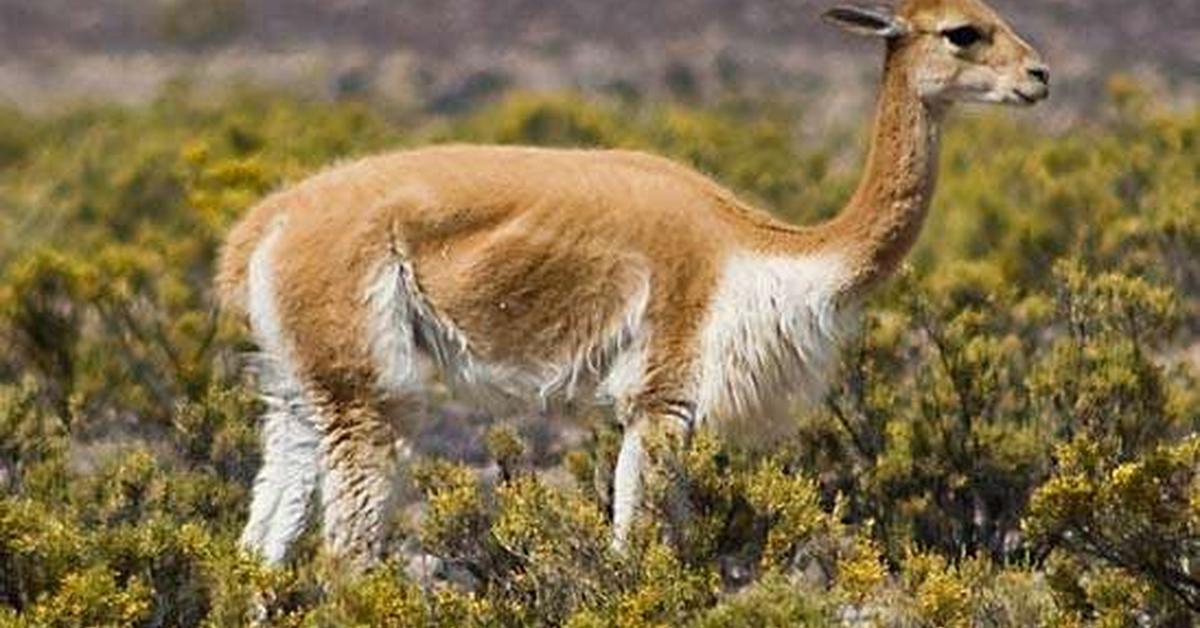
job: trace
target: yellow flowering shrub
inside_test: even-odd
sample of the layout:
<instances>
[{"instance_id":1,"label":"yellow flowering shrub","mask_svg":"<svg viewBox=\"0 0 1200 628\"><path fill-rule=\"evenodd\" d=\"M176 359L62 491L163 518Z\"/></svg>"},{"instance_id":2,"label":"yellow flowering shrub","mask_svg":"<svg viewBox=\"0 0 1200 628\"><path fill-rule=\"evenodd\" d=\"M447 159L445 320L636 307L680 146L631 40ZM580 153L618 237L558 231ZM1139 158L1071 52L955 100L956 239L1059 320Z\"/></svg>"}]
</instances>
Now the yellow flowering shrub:
<instances>
[{"instance_id":1,"label":"yellow flowering shrub","mask_svg":"<svg viewBox=\"0 0 1200 628\"><path fill-rule=\"evenodd\" d=\"M638 148L688 162L792 220L811 221L834 213L854 185L860 149L838 129L825 140L797 140L804 115L765 101L693 106L518 93L472 112L439 118L416 111L384 111L364 102L320 103L249 90L202 102L180 86L144 108L92 106L40 118L0 109L0 541L0 625L243 625L255 617L266 625L569 626L1073 626L1188 625L1200 617L1200 390L1195 373L1200 307L1200 109L1159 110L1127 79L1115 79L1112 98L1095 119L1049 133L999 113L952 120L945 134L940 194L909 268L868 302L862 333L846 348L844 369L823 405L795 413L795 434L767 455L738 449L703 430L681 451L668 446L677 435L657 434L647 446L655 461L644 511L624 554L609 549L610 490L620 430L597 416L584 436L558 448L535 447L519 429L492 428L478 457L457 461L417 455L408 472L413 504L394 519L388 562L362 576L347 576L310 530L285 568L265 568L236 546L259 456L254 393L240 374L241 352L253 349L237 325L216 311L210 284L214 257L231 222L265 194L334 161L385 149L442 140Z\"/></svg>"}]
</instances>

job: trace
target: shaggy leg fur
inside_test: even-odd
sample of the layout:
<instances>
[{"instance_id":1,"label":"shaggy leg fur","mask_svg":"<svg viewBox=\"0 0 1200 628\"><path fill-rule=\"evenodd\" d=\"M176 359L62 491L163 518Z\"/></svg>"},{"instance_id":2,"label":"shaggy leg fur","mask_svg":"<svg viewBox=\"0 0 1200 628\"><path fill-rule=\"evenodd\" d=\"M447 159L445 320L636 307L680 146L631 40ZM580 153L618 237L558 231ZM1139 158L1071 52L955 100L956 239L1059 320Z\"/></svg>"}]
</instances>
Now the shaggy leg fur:
<instances>
[{"instance_id":1,"label":"shaggy leg fur","mask_svg":"<svg viewBox=\"0 0 1200 628\"><path fill-rule=\"evenodd\" d=\"M313 421L314 412L295 376L280 323L275 298L272 252L279 233L277 228L256 247L248 266L248 311L255 337L263 351L259 358L259 378L268 410L264 417L263 434L264 461L255 483L249 519L241 538L241 545L250 551L260 553L269 564L277 564L283 561L290 546L303 530L309 504L319 476L318 435Z\"/></svg>"},{"instance_id":2,"label":"shaggy leg fur","mask_svg":"<svg viewBox=\"0 0 1200 628\"><path fill-rule=\"evenodd\" d=\"M255 481L249 519L241 537L241 545L248 550L260 554L270 564L280 564L285 558L288 550L305 526L310 501L318 481L318 434L313 425L311 408L298 396L286 397L269 397L267 401L269 408L264 418L263 435L264 461Z\"/></svg>"},{"instance_id":3,"label":"shaggy leg fur","mask_svg":"<svg viewBox=\"0 0 1200 628\"><path fill-rule=\"evenodd\" d=\"M326 544L333 554L347 558L356 569L365 569L382 555L386 524L396 484L397 464L393 431L376 409L367 405L352 405L338 408L326 407L322 412L327 422L321 438L321 456L325 473L322 483L323 531Z\"/></svg>"}]
</instances>

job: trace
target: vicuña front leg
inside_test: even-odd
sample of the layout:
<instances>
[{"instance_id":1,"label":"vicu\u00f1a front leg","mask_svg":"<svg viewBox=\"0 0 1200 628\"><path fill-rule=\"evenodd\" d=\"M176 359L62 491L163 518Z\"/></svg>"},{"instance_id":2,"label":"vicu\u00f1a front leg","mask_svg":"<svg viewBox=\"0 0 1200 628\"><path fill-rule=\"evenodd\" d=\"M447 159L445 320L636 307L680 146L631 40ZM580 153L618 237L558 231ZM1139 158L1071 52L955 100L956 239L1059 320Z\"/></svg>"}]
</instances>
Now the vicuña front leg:
<instances>
[{"instance_id":1,"label":"vicu\u00f1a front leg","mask_svg":"<svg viewBox=\"0 0 1200 628\"><path fill-rule=\"evenodd\" d=\"M338 405L330 405L323 409L324 420L321 450L325 474L322 482L323 534L327 546L333 554L348 559L354 569L364 569L372 565L382 554L387 519L390 513L396 481L397 465L393 430L372 405L366 402Z\"/></svg>"},{"instance_id":2,"label":"vicu\u00f1a front leg","mask_svg":"<svg viewBox=\"0 0 1200 628\"><path fill-rule=\"evenodd\" d=\"M639 405L638 409L631 411L624 423L624 432L614 474L613 521L613 547L619 550L625 549L637 510L643 505L645 483L651 461L646 449L648 436L667 436L667 443L682 447L689 443L694 420L692 403L679 400L668 400ZM682 525L688 517L687 497L674 487L669 485L667 499L668 514L675 525Z\"/></svg>"}]
</instances>

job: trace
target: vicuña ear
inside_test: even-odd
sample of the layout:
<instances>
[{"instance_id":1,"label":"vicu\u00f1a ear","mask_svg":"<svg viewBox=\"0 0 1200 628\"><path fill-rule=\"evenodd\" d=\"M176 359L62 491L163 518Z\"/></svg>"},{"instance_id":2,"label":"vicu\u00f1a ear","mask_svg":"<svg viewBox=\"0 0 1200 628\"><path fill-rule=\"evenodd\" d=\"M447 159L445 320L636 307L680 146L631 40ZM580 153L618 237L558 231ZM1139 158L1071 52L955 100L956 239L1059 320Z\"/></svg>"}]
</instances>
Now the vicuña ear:
<instances>
[{"instance_id":1,"label":"vicu\u00f1a ear","mask_svg":"<svg viewBox=\"0 0 1200 628\"><path fill-rule=\"evenodd\" d=\"M827 21L845 30L855 34L887 38L897 37L906 34L909 30L907 25L904 21L893 14L890 8L882 6L869 7L850 5L840 5L825 12L822 17Z\"/></svg>"}]
</instances>

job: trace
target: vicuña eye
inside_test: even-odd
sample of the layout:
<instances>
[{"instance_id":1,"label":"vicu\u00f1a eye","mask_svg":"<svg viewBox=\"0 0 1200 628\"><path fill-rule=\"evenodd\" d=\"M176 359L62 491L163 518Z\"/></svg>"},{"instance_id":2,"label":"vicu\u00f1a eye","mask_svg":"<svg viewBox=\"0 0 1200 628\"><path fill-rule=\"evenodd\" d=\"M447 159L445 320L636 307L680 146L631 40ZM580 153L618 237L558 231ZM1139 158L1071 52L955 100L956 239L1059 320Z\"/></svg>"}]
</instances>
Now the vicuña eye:
<instances>
[{"instance_id":1,"label":"vicu\u00f1a eye","mask_svg":"<svg viewBox=\"0 0 1200 628\"><path fill-rule=\"evenodd\" d=\"M977 28L973 26L962 26L949 29L943 31L942 34L950 43L959 48L967 48L982 40L984 37L983 33Z\"/></svg>"}]
</instances>

